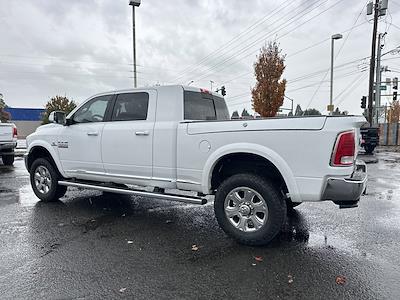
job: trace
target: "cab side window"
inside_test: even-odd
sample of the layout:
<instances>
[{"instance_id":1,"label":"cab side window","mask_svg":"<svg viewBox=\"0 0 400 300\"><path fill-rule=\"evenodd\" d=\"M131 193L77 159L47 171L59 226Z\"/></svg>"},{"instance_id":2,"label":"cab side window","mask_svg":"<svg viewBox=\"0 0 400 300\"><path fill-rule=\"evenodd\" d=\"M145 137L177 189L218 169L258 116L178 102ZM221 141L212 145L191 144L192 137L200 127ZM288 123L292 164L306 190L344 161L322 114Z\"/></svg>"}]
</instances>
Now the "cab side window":
<instances>
[{"instance_id":1,"label":"cab side window","mask_svg":"<svg viewBox=\"0 0 400 300\"><path fill-rule=\"evenodd\" d=\"M107 108L111 101L112 95L107 95L103 96L99 96L91 100L85 104L73 115L73 119L74 123L84 123L101 122L104 120Z\"/></svg>"},{"instance_id":2,"label":"cab side window","mask_svg":"<svg viewBox=\"0 0 400 300\"><path fill-rule=\"evenodd\" d=\"M116 100L112 115L112 121L126 121L145 120L147 119L149 100L149 94L144 92L140 92L136 93L131 93L119 94Z\"/></svg>"}]
</instances>

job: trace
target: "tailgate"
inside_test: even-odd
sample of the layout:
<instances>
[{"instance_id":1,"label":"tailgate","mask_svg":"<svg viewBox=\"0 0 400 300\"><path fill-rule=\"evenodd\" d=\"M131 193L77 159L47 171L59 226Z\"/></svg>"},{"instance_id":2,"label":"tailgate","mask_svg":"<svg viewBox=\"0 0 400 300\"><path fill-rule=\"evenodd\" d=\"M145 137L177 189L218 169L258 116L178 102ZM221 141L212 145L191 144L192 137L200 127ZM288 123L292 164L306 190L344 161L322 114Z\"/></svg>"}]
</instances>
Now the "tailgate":
<instances>
[{"instance_id":1,"label":"tailgate","mask_svg":"<svg viewBox=\"0 0 400 300\"><path fill-rule=\"evenodd\" d=\"M13 141L13 125L9 124L0 123L0 142L9 142Z\"/></svg>"}]
</instances>

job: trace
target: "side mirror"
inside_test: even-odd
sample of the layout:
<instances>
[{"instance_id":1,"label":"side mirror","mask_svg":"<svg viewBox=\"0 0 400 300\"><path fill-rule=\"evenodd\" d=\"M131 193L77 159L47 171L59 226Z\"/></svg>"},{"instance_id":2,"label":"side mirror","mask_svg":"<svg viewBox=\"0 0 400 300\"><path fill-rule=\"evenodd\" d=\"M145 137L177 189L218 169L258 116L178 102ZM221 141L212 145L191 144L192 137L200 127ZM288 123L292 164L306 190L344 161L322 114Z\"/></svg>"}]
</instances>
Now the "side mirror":
<instances>
[{"instance_id":1,"label":"side mirror","mask_svg":"<svg viewBox=\"0 0 400 300\"><path fill-rule=\"evenodd\" d=\"M50 123L54 123L62 125L65 125L66 123L66 114L64 112L60 111L54 111L50 113L49 117L49 121Z\"/></svg>"}]
</instances>

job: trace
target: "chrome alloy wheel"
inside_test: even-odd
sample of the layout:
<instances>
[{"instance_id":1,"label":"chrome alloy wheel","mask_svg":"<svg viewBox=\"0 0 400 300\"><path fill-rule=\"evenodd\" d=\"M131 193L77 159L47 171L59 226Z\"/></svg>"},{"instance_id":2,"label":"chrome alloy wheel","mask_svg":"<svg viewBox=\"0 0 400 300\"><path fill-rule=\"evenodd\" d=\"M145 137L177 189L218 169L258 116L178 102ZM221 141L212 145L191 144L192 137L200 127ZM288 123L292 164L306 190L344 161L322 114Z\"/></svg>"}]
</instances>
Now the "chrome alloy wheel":
<instances>
[{"instance_id":1,"label":"chrome alloy wheel","mask_svg":"<svg viewBox=\"0 0 400 300\"><path fill-rule=\"evenodd\" d=\"M50 172L49 171L45 166L41 165L36 168L34 175L34 183L37 190L42 194L46 194L50 191L52 181Z\"/></svg>"},{"instance_id":2,"label":"chrome alloy wheel","mask_svg":"<svg viewBox=\"0 0 400 300\"><path fill-rule=\"evenodd\" d=\"M268 207L266 202L262 196L259 193L252 189L247 187L239 187L232 190L225 199L224 206L225 214L231 224L238 229L245 232L253 232L257 231L264 226L268 218Z\"/></svg>"}]
</instances>

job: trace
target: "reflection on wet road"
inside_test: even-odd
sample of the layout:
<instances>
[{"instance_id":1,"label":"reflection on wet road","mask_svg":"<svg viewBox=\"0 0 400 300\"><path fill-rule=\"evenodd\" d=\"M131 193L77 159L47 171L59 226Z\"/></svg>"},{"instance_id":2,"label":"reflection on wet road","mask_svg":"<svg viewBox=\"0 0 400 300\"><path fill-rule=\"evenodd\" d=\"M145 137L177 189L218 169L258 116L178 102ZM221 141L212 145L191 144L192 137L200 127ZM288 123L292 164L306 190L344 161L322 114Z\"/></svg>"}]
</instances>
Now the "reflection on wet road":
<instances>
[{"instance_id":1,"label":"reflection on wet road","mask_svg":"<svg viewBox=\"0 0 400 300\"><path fill-rule=\"evenodd\" d=\"M202 207L124 196L109 195L96 192L71 189L61 201L47 204L38 202L29 185L29 176L24 168L22 160L17 160L14 168L0 167L0 274L1 298L11 299L58 298L117 298L121 296L138 299L167 298L236 298L351 299L397 299L400 294L400 259L398 253L400 238L400 153L378 153L379 163L368 165L370 177L368 191L357 209L340 210L332 203L305 203L289 214L284 230L270 246L258 248L240 246L231 240L219 229L213 214L212 203ZM336 284L337 276L343 276L345 284ZM198 251L191 250L194 244Z\"/></svg>"}]
</instances>

